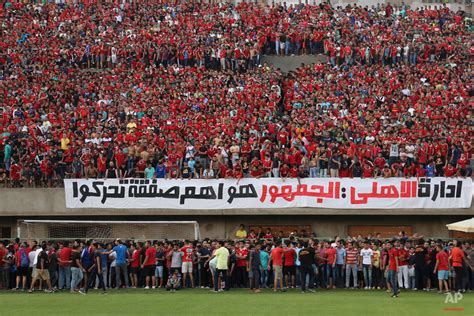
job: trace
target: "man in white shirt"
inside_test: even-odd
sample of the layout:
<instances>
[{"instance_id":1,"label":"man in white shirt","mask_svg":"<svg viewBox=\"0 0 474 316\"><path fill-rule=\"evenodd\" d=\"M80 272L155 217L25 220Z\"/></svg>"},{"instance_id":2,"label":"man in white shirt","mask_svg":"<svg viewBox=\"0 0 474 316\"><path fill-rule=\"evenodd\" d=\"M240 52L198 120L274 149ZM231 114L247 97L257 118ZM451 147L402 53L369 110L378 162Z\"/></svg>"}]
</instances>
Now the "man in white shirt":
<instances>
[{"instance_id":1,"label":"man in white shirt","mask_svg":"<svg viewBox=\"0 0 474 316\"><path fill-rule=\"evenodd\" d=\"M369 248L369 246L368 242L365 242L363 248L360 252L360 260L362 267L364 278L365 290L370 289L372 284L372 273L373 255L373 250Z\"/></svg>"}]
</instances>

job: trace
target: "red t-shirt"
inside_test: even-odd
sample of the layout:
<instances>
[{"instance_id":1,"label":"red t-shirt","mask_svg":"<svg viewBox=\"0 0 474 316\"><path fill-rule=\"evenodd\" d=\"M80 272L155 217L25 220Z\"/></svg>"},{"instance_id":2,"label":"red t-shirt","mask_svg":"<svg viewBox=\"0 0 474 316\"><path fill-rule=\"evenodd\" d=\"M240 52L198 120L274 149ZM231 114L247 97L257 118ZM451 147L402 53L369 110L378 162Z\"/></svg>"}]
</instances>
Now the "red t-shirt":
<instances>
[{"instance_id":1,"label":"red t-shirt","mask_svg":"<svg viewBox=\"0 0 474 316\"><path fill-rule=\"evenodd\" d=\"M282 266L282 256L284 252L283 248L279 247L275 248L274 248L271 253L271 257L273 266Z\"/></svg>"},{"instance_id":2,"label":"red t-shirt","mask_svg":"<svg viewBox=\"0 0 474 316\"><path fill-rule=\"evenodd\" d=\"M400 256L399 255L399 251L395 248L391 248L388 253L389 257L389 270L396 271L397 269L396 261L396 257Z\"/></svg>"},{"instance_id":3,"label":"red t-shirt","mask_svg":"<svg viewBox=\"0 0 474 316\"><path fill-rule=\"evenodd\" d=\"M327 254L328 264L332 264L331 265L335 262L336 254L336 249L331 247L329 248L328 248L326 252Z\"/></svg>"},{"instance_id":4,"label":"red t-shirt","mask_svg":"<svg viewBox=\"0 0 474 316\"><path fill-rule=\"evenodd\" d=\"M139 261L140 251L136 250L135 249L132 255L133 262L132 260L131 265L132 268L136 268L139 267L140 263Z\"/></svg>"},{"instance_id":5,"label":"red t-shirt","mask_svg":"<svg viewBox=\"0 0 474 316\"><path fill-rule=\"evenodd\" d=\"M245 248L241 249L239 247L236 251L236 255L241 256L245 256L245 258L247 258L249 250ZM237 267L245 267L247 264L247 260L245 259L237 259Z\"/></svg>"},{"instance_id":6,"label":"red t-shirt","mask_svg":"<svg viewBox=\"0 0 474 316\"><path fill-rule=\"evenodd\" d=\"M296 251L292 248L286 248L284 252L284 266L293 266L295 265L295 261Z\"/></svg>"},{"instance_id":7,"label":"red t-shirt","mask_svg":"<svg viewBox=\"0 0 474 316\"><path fill-rule=\"evenodd\" d=\"M452 250L451 254L452 260L452 266L455 267L462 267L462 263L464 255L464 252L458 247L454 247Z\"/></svg>"},{"instance_id":8,"label":"red t-shirt","mask_svg":"<svg viewBox=\"0 0 474 316\"><path fill-rule=\"evenodd\" d=\"M7 255L8 251L8 250L4 248L5 249L0 249L0 264L4 265L2 264L4 263L3 260L6 255Z\"/></svg>"},{"instance_id":9,"label":"red t-shirt","mask_svg":"<svg viewBox=\"0 0 474 316\"><path fill-rule=\"evenodd\" d=\"M449 269L449 263L448 265L449 258L448 254L444 251L442 251L436 254L436 260L438 260L439 261L438 266L438 271L448 271Z\"/></svg>"},{"instance_id":10,"label":"red t-shirt","mask_svg":"<svg viewBox=\"0 0 474 316\"><path fill-rule=\"evenodd\" d=\"M192 256L193 248L190 246L185 246L181 248L180 251L183 252L182 262L192 262Z\"/></svg>"},{"instance_id":11,"label":"red t-shirt","mask_svg":"<svg viewBox=\"0 0 474 316\"><path fill-rule=\"evenodd\" d=\"M407 265L408 255L408 251L406 249L402 248L398 250L398 252L399 266L403 266Z\"/></svg>"},{"instance_id":12,"label":"red t-shirt","mask_svg":"<svg viewBox=\"0 0 474 316\"><path fill-rule=\"evenodd\" d=\"M59 259L63 261L69 261L71 260L71 256L72 248L67 247L63 247L59 252ZM68 266L72 264L70 263L63 263L59 262L59 265L62 266Z\"/></svg>"},{"instance_id":13,"label":"red t-shirt","mask_svg":"<svg viewBox=\"0 0 474 316\"><path fill-rule=\"evenodd\" d=\"M155 265L156 263L156 249L153 247L148 247L145 254L148 258L146 262L144 262L144 266Z\"/></svg>"}]
</instances>

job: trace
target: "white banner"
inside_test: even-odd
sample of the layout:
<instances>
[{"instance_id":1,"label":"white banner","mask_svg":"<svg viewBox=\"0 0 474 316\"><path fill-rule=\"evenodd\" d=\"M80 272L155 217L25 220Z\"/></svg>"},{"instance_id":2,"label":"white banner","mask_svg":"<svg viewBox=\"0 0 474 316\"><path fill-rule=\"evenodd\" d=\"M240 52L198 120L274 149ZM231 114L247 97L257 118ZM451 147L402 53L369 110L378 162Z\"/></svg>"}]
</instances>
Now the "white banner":
<instances>
[{"instance_id":1,"label":"white banner","mask_svg":"<svg viewBox=\"0 0 474 316\"><path fill-rule=\"evenodd\" d=\"M377 209L402 208L469 208L472 200L472 180L457 178L424 178L355 179L317 178L293 179L263 178L265 179L249 179L193 180L103 179L65 179L66 208L92 208L145 209L149 208L164 209L217 209L264 208L288 208L303 207L345 209L352 208Z\"/></svg>"}]
</instances>

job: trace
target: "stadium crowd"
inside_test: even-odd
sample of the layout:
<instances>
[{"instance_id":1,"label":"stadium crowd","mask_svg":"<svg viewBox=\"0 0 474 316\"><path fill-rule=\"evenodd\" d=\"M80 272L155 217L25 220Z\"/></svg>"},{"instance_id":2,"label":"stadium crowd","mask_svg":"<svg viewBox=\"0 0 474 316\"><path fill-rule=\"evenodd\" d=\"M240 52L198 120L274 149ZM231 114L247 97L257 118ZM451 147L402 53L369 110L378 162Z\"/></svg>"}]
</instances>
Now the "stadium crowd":
<instances>
[{"instance_id":1,"label":"stadium crowd","mask_svg":"<svg viewBox=\"0 0 474 316\"><path fill-rule=\"evenodd\" d=\"M425 240L420 236L407 237L403 232L392 239L384 239L379 236L335 238L331 240L319 240L304 232L295 232L285 237L282 232L274 234L270 229L246 232L242 225L235 235L240 238L233 241L222 241L206 239L198 241L151 241L141 242L117 239L112 243L104 243L92 240L85 241L81 240L37 243L33 240L26 242L15 241L11 243L7 241L0 243L1 276L0 288L32 292L36 290L51 292L63 290L86 295L89 289L99 289L104 293L109 289L132 288L178 290L185 288L211 289L216 292L228 291L232 288L248 288L256 293L266 288L281 291L298 287L302 293L313 292L317 289L346 289L385 290L395 298L402 290L425 291L436 290L440 293L456 290L461 292L474 289L474 249L470 242Z\"/></svg>"},{"instance_id":2,"label":"stadium crowd","mask_svg":"<svg viewBox=\"0 0 474 316\"><path fill-rule=\"evenodd\" d=\"M330 4L288 6L282 5L263 6L244 2L237 4L212 4L140 2L124 3L97 1L80 1L65 3L44 3L3 2L0 11L1 30L0 45L0 181L8 187L61 185L63 178L112 178L135 177L159 178L335 177L472 176L472 86L469 79L469 62L473 52L470 37L472 23L462 11L454 12L443 6L425 9L379 5L371 7L352 6L333 8ZM304 65L286 74L263 63L262 55L318 54L321 61L311 65Z\"/></svg>"}]
</instances>

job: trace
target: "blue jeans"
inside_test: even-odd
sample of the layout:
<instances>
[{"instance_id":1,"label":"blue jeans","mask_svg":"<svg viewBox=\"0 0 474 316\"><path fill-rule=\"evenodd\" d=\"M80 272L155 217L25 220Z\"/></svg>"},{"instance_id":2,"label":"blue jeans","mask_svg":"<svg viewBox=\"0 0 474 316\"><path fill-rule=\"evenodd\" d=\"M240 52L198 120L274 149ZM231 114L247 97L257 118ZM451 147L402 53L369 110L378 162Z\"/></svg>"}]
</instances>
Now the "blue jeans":
<instances>
[{"instance_id":1,"label":"blue jeans","mask_svg":"<svg viewBox=\"0 0 474 316\"><path fill-rule=\"evenodd\" d=\"M267 287L268 277L268 270L261 269L260 272L260 277L261 287Z\"/></svg>"},{"instance_id":2,"label":"blue jeans","mask_svg":"<svg viewBox=\"0 0 474 316\"><path fill-rule=\"evenodd\" d=\"M116 288L120 288L121 282L121 275L123 274L125 284L124 284L127 288L129 284L127 269L127 265L126 263L122 263L120 264L116 264L115 268L116 276L115 274L116 280Z\"/></svg>"},{"instance_id":3,"label":"blue jeans","mask_svg":"<svg viewBox=\"0 0 474 316\"><path fill-rule=\"evenodd\" d=\"M335 276L336 276L334 284L339 288L343 288L344 286L344 265L342 264L336 264L335 271Z\"/></svg>"},{"instance_id":4,"label":"blue jeans","mask_svg":"<svg viewBox=\"0 0 474 316\"><path fill-rule=\"evenodd\" d=\"M313 178L318 178L320 173L320 171L319 167L311 167L310 170L310 177Z\"/></svg>"},{"instance_id":5,"label":"blue jeans","mask_svg":"<svg viewBox=\"0 0 474 316\"><path fill-rule=\"evenodd\" d=\"M358 271L357 264L347 264L346 267L346 287L349 288L350 286L350 280L351 274L352 272L353 283L353 287L357 287L358 285Z\"/></svg>"},{"instance_id":6,"label":"blue jeans","mask_svg":"<svg viewBox=\"0 0 474 316\"><path fill-rule=\"evenodd\" d=\"M71 268L72 279L71 282L71 291L74 291L77 287L83 278L83 273L81 269L80 268L72 267Z\"/></svg>"},{"instance_id":7,"label":"blue jeans","mask_svg":"<svg viewBox=\"0 0 474 316\"><path fill-rule=\"evenodd\" d=\"M363 264L363 268L364 282L366 287L371 287L372 285L372 267L371 265Z\"/></svg>"},{"instance_id":8,"label":"blue jeans","mask_svg":"<svg viewBox=\"0 0 474 316\"><path fill-rule=\"evenodd\" d=\"M387 278L392 288L392 292L393 294L397 294L398 292L398 284L397 271L392 270L388 270L388 274Z\"/></svg>"},{"instance_id":9,"label":"blue jeans","mask_svg":"<svg viewBox=\"0 0 474 316\"><path fill-rule=\"evenodd\" d=\"M328 264L326 265L327 271L327 285L331 284L329 283L330 277L333 280L332 285L335 285L336 277L336 268L331 265L333 264Z\"/></svg>"},{"instance_id":10,"label":"blue jeans","mask_svg":"<svg viewBox=\"0 0 474 316\"><path fill-rule=\"evenodd\" d=\"M58 285L59 289L70 289L71 287L71 267L69 266L59 266L59 280Z\"/></svg>"},{"instance_id":11,"label":"blue jeans","mask_svg":"<svg viewBox=\"0 0 474 316\"><path fill-rule=\"evenodd\" d=\"M321 282L320 286L324 288L326 288L328 284L327 263L326 265L325 263L320 265L321 271Z\"/></svg>"}]
</instances>

